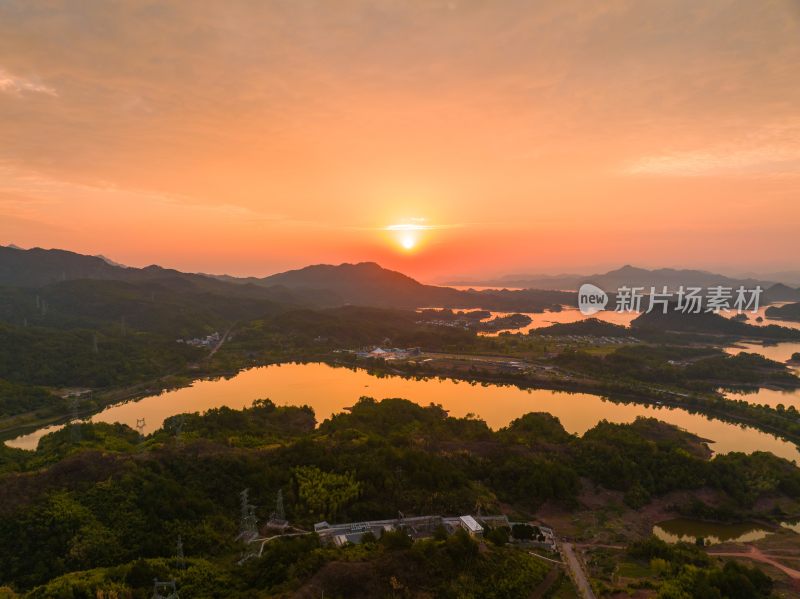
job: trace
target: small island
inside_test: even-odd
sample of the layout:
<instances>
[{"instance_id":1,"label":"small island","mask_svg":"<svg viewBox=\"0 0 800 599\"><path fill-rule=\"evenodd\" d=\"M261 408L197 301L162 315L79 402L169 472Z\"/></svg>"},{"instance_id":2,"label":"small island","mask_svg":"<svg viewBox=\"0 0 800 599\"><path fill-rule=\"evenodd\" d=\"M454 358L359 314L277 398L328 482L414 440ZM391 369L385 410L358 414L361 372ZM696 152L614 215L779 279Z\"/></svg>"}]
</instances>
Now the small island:
<instances>
[{"instance_id":1,"label":"small island","mask_svg":"<svg viewBox=\"0 0 800 599\"><path fill-rule=\"evenodd\" d=\"M800 302L781 305L783 306L771 306L765 310L765 314L769 319L773 319L797 322L800 322Z\"/></svg>"},{"instance_id":2,"label":"small island","mask_svg":"<svg viewBox=\"0 0 800 599\"><path fill-rule=\"evenodd\" d=\"M497 332L502 330L517 329L527 326L532 322L531 317L524 314L517 313L509 315L494 318L490 320L477 322L472 325L472 329L482 332Z\"/></svg>"}]
</instances>

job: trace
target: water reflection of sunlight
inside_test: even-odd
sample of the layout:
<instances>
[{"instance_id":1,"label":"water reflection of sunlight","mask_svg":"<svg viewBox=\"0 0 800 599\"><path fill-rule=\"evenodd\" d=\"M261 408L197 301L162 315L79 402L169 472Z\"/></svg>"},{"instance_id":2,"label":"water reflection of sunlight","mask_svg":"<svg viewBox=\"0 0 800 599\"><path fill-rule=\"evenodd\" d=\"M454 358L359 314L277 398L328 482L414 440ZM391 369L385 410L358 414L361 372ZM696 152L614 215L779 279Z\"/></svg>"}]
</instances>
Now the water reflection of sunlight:
<instances>
[{"instance_id":1,"label":"water reflection of sunlight","mask_svg":"<svg viewBox=\"0 0 800 599\"><path fill-rule=\"evenodd\" d=\"M669 543L676 543L680 541L694 543L699 538L703 538L707 544L718 544L728 542L737 542L741 543L752 542L765 538L770 532L753 523L746 523L730 524L707 522L683 518L679 518L658 523L653 528L653 534L658 538Z\"/></svg>"},{"instance_id":2,"label":"water reflection of sunlight","mask_svg":"<svg viewBox=\"0 0 800 599\"><path fill-rule=\"evenodd\" d=\"M314 409L318 423L352 405L364 394L376 398L403 397L422 405L441 404L452 416L463 417L470 413L476 414L494 429L505 426L512 420L530 412L547 412L557 417L569 433L582 434L603 419L613 422L629 423L639 416L653 417L689 431L711 442L711 449L717 453L764 451L792 460L800 460L800 453L795 445L751 428L744 428L679 409L668 409L631 403L613 403L593 394L557 392L545 389L523 389L510 385L474 385L463 381L407 378L396 376L375 377L362 370L311 363L274 365L246 370L228 379L200 380L187 387L110 407L90 418L94 422L120 422L135 428L138 417L146 419L146 435L160 428L165 418L179 413L200 412L225 405L233 409L248 407L255 399L269 398L278 405L309 405ZM13 446L33 450L44 432L40 430L8 442Z\"/></svg>"}]
</instances>

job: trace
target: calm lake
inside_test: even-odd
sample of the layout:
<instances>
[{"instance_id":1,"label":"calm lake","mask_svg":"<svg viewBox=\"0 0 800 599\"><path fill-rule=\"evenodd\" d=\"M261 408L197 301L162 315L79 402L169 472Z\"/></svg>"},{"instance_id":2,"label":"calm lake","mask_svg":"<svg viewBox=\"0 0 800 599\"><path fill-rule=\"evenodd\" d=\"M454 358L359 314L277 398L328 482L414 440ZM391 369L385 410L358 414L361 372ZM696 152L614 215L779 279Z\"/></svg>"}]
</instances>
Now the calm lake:
<instances>
[{"instance_id":1,"label":"calm lake","mask_svg":"<svg viewBox=\"0 0 800 599\"><path fill-rule=\"evenodd\" d=\"M725 391L725 396L730 399L744 400L751 404L764 405L775 407L781 404L787 407L791 405L800 411L800 389L788 390L761 388L753 392ZM785 363L796 353L800 353L800 342L783 342L765 345L755 341L739 342L723 349L728 353L734 355L742 352L757 353L769 359ZM800 376L800 364L794 363L788 366Z\"/></svg>"},{"instance_id":2,"label":"calm lake","mask_svg":"<svg viewBox=\"0 0 800 599\"><path fill-rule=\"evenodd\" d=\"M546 311L542 313L526 313L533 321L524 327L496 332L478 333L487 336L497 336L502 332L523 333L549 326L556 323L570 323L591 318L598 318L604 321L627 327L640 314L629 312L618 313L614 311L604 310L592 316L586 316L574 308L564 308L561 312ZM762 388L755 392L728 391L723 393L730 399L743 400L753 404L775 407L780 404L787 406L791 405L800 410L800 389L787 391L783 390ZM800 353L800 342L782 342L769 345L764 345L757 341L744 341L723 348L728 354L735 355L742 352L756 353L784 364L796 353ZM771 324L792 328L800 328L800 323L780 320L764 319L760 324L754 320L759 315L763 317L766 307L760 307L758 314L749 314L748 324L765 326ZM514 312L491 312L491 318L507 316ZM800 364L791 364L790 367L800 375ZM735 316L734 312L723 313L728 317Z\"/></svg>"},{"instance_id":3,"label":"calm lake","mask_svg":"<svg viewBox=\"0 0 800 599\"><path fill-rule=\"evenodd\" d=\"M373 376L364 371L312 363L272 365L245 370L228 379L200 380L190 386L110 407L90 418L91 422L120 422L135 428L138 417L145 419L144 433L149 433L161 427L165 418L178 413L200 412L223 405L236 409L248 406L256 399L267 397L279 405L308 405L314 408L318 422L354 404L361 395L377 398L402 397L423 405L439 403L454 416L477 415L495 429L528 412L548 412L559 418L567 432L582 434L602 419L626 424L639 416L655 417L711 440L710 446L714 452L725 453L732 451L767 451L800 463L800 453L795 445L754 429L729 424L677 409L613 403L591 394L559 392L539 389L524 390L511 386L485 385L449 380L432 379L422 380ZM33 450L42 436L61 427L50 426L8 441L7 445Z\"/></svg>"},{"instance_id":4,"label":"calm lake","mask_svg":"<svg viewBox=\"0 0 800 599\"><path fill-rule=\"evenodd\" d=\"M639 312L617 312L613 310L604 310L592 315L584 315L577 308L565 305L561 311L546 310L540 313L522 312L531 318L532 322L522 327L505 329L497 332L481 333L483 335L494 336L500 334L500 332L523 333L550 326L557 323L571 323L592 318L596 318L614 324L628 327L635 318L639 316ZM767 307L760 307L757 313L746 312L747 324L758 326L776 325L788 328L800 329L800 322L764 318ZM491 317L486 319L511 315L516 312L501 312L491 311ZM721 311L722 315L729 318L736 316L736 311ZM758 317L762 318L761 322L756 321ZM776 302L776 306L782 304Z\"/></svg>"},{"instance_id":5,"label":"calm lake","mask_svg":"<svg viewBox=\"0 0 800 599\"><path fill-rule=\"evenodd\" d=\"M479 334L489 336L498 336L501 332L520 333L526 333L530 331L550 326L559 323L571 323L591 318L595 318L615 324L627 327L640 314L635 312L618 312L605 310L592 315L585 315L575 308L565 308L558 312L549 310L539 313L523 313L532 319L531 323L522 327L502 330L495 332L484 332ZM483 320L490 320L491 318L508 316L516 312L501 312L491 311L491 317Z\"/></svg>"},{"instance_id":6,"label":"calm lake","mask_svg":"<svg viewBox=\"0 0 800 599\"><path fill-rule=\"evenodd\" d=\"M675 543L680 541L695 543L697 538L705 538L706 543L717 544L728 542L751 542L759 540L767 536L770 532L764 529L757 524L751 523L726 524L701 521L683 518L679 518L658 523L653 528L653 534L658 538L669 543Z\"/></svg>"}]
</instances>

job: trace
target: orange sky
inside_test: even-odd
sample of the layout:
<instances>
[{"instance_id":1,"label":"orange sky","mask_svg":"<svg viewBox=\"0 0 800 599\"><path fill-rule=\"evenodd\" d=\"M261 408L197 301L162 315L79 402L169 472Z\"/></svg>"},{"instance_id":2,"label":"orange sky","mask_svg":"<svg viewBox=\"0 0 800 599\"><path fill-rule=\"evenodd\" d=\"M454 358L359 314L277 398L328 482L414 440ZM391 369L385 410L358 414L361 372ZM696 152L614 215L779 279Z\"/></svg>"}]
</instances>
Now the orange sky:
<instances>
[{"instance_id":1,"label":"orange sky","mask_svg":"<svg viewBox=\"0 0 800 599\"><path fill-rule=\"evenodd\" d=\"M336 0L296 0L157 3L92 1L35 3L13 0L0 3L0 242L103 254L130 265L157 263L187 270L261 275L310 263L373 260L430 281L447 275L590 270L622 265L700 267L728 271L798 269L800 208L800 6L795 1L705 0L587 2ZM413 251L404 251L387 225L415 222L425 227Z\"/></svg>"}]
</instances>

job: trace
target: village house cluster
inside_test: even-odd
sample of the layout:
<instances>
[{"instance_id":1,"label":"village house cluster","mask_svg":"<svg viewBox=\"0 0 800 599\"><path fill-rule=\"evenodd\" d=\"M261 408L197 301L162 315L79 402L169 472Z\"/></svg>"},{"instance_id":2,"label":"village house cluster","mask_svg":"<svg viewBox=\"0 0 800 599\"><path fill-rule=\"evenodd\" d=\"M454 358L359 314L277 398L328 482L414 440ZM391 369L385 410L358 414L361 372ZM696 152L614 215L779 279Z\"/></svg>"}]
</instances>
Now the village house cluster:
<instances>
[{"instance_id":1,"label":"village house cluster","mask_svg":"<svg viewBox=\"0 0 800 599\"><path fill-rule=\"evenodd\" d=\"M512 522L504 515L465 515L449 517L437 516L427 516L405 517L401 515L395 519L380 520L335 524L330 524L324 520L314 525L314 532L318 534L322 542L339 547L348 544L360 544L368 534L378 540L386 532L403 531L414 541L433 537L437 530L444 530L449 536L463 529L473 538L482 538L486 529L505 528L513 532L521 527L530 530L530 538L525 540L517 539L518 542L556 552L556 541L553 529L545 526L519 522Z\"/></svg>"},{"instance_id":2,"label":"village house cluster","mask_svg":"<svg viewBox=\"0 0 800 599\"><path fill-rule=\"evenodd\" d=\"M357 357L364 359L381 359L389 361L392 360L404 360L420 356L422 352L419 347L407 348L403 349L399 348L391 348L375 347L373 349L357 352Z\"/></svg>"},{"instance_id":3,"label":"village house cluster","mask_svg":"<svg viewBox=\"0 0 800 599\"><path fill-rule=\"evenodd\" d=\"M178 339L177 342L197 347L214 347L220 342L221 336L219 332L215 332L205 337L186 339Z\"/></svg>"}]
</instances>

